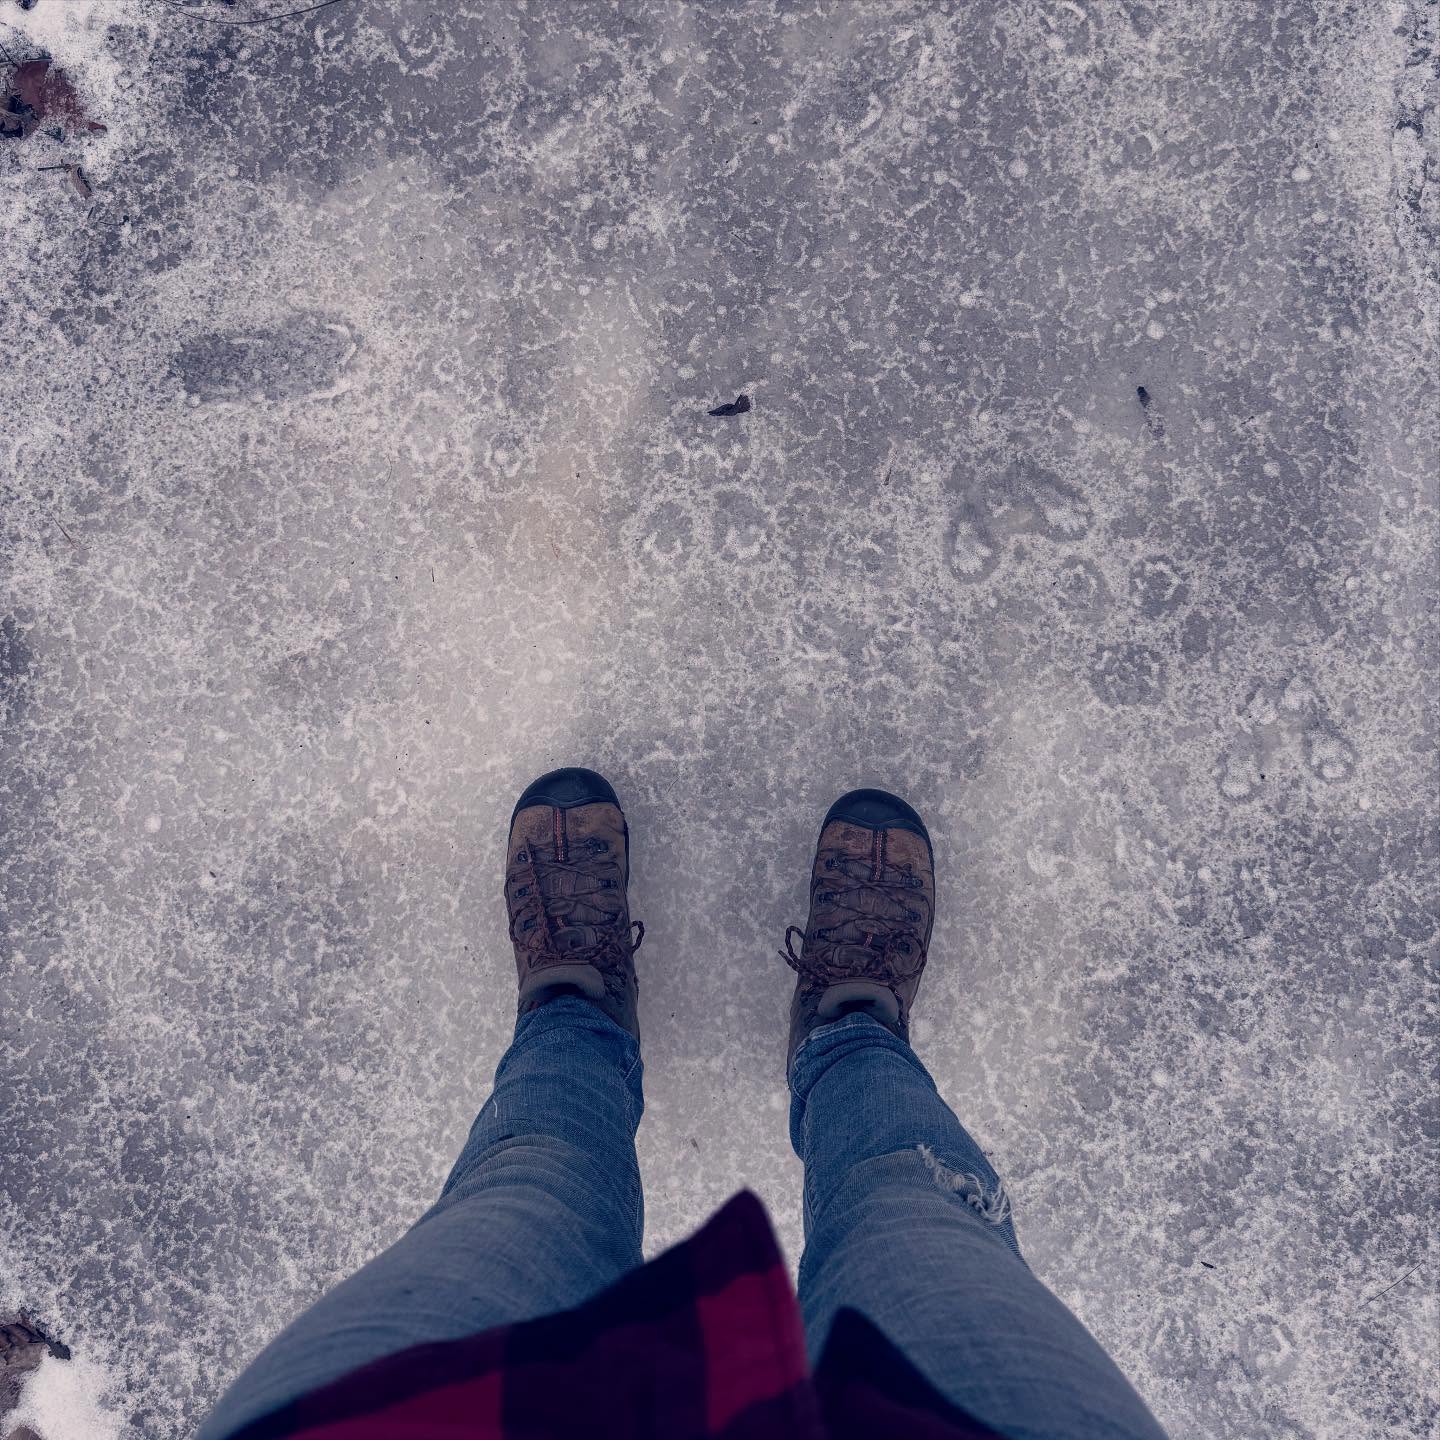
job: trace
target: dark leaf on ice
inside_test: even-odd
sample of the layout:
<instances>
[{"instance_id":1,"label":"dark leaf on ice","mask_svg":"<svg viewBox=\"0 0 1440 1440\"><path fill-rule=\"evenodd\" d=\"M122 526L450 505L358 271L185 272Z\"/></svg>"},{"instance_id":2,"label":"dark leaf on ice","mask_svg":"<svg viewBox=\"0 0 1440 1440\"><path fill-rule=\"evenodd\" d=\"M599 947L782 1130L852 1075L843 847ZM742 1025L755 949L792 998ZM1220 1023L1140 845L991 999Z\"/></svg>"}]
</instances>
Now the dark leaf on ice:
<instances>
[{"instance_id":1,"label":"dark leaf on ice","mask_svg":"<svg viewBox=\"0 0 1440 1440\"><path fill-rule=\"evenodd\" d=\"M752 408L751 402L748 396L741 393L734 402L722 405L707 412L712 416L730 416L747 412Z\"/></svg>"}]
</instances>

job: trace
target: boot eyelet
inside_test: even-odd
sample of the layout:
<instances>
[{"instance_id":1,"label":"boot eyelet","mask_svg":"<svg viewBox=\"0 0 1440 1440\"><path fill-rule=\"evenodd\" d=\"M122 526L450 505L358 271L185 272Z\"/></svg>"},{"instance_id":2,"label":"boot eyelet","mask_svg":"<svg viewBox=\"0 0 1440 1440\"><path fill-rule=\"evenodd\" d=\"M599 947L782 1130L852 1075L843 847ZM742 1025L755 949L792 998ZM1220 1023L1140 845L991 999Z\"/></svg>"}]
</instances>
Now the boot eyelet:
<instances>
[{"instance_id":1,"label":"boot eyelet","mask_svg":"<svg viewBox=\"0 0 1440 1440\"><path fill-rule=\"evenodd\" d=\"M522 898L529 894L529 886L522 886L517 888L515 893L517 898Z\"/></svg>"},{"instance_id":2,"label":"boot eyelet","mask_svg":"<svg viewBox=\"0 0 1440 1440\"><path fill-rule=\"evenodd\" d=\"M527 862L529 860L529 856L526 850L522 848L521 850L517 851L515 857L516 861L523 863Z\"/></svg>"}]
</instances>

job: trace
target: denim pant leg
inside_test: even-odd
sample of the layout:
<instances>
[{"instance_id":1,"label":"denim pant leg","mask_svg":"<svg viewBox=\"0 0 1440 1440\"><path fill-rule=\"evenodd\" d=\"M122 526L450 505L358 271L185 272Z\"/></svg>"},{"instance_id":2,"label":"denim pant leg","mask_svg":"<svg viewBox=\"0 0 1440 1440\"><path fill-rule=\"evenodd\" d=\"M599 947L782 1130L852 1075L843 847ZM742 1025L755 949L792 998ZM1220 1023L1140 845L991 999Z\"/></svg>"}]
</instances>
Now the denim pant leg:
<instances>
[{"instance_id":1,"label":"denim pant leg","mask_svg":"<svg viewBox=\"0 0 1440 1440\"><path fill-rule=\"evenodd\" d=\"M454 1338L575 1306L641 1262L643 1203L634 1141L643 1108L640 1048L632 1036L583 999L562 996L523 1017L497 1070L493 1093L480 1111L438 1201L399 1240L293 1320L235 1381L200 1430L197 1440L216 1440L358 1365L422 1342Z\"/></svg>"},{"instance_id":2,"label":"denim pant leg","mask_svg":"<svg viewBox=\"0 0 1440 1440\"><path fill-rule=\"evenodd\" d=\"M1003 1188L988 1160L943 1100L912 1048L868 1015L851 1014L814 1030L797 1051L791 1069L791 1139L804 1165L804 1247L798 1287L812 1361L818 1360L837 1310L852 1306L877 1325L945 1396L1012 1440L1163 1440L1164 1432L1123 1375L1075 1316L1037 1279L1021 1257Z\"/></svg>"}]
</instances>

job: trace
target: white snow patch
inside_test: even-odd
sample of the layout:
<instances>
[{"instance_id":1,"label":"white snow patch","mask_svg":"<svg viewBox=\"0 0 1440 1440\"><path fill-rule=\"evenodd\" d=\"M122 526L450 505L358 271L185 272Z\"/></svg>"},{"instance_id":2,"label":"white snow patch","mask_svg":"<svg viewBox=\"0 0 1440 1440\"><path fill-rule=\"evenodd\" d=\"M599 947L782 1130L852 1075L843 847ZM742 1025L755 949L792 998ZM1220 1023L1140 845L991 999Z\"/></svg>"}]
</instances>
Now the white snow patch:
<instances>
[{"instance_id":1,"label":"white snow patch","mask_svg":"<svg viewBox=\"0 0 1440 1440\"><path fill-rule=\"evenodd\" d=\"M47 1354L24 1387L18 1408L5 1418L8 1427L28 1426L44 1440L120 1440L123 1424L122 1416L105 1402L118 1388L118 1381L104 1367L93 1360L78 1358L63 1361Z\"/></svg>"}]
</instances>

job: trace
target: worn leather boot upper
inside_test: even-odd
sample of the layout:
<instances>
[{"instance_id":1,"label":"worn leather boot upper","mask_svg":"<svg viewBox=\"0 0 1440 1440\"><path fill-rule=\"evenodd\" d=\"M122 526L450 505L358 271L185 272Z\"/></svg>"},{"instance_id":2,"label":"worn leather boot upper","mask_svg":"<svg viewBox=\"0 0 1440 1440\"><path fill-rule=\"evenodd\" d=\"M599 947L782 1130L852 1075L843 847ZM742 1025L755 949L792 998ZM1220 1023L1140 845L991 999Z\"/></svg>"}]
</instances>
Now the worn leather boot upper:
<instances>
[{"instance_id":1,"label":"worn leather boot upper","mask_svg":"<svg viewBox=\"0 0 1440 1440\"><path fill-rule=\"evenodd\" d=\"M927 835L898 824L863 824L852 819L828 817L821 831L812 868L809 918L804 931L788 926L782 955L799 976L792 1004L788 1065L800 1043L815 1026L856 1008L867 1012L908 1041L909 1014L926 960L934 920L934 867ZM890 811L884 803L850 808L882 820ZM852 796L882 796L913 817L909 807L882 792L851 792ZM794 953L792 935L802 934L801 953ZM832 807L832 815L843 807L849 795Z\"/></svg>"},{"instance_id":2,"label":"worn leather boot upper","mask_svg":"<svg viewBox=\"0 0 1440 1440\"><path fill-rule=\"evenodd\" d=\"M557 986L574 987L638 1038L637 983L632 956L643 938L644 924L630 922L627 895L628 869L628 829L618 804L601 801L567 806L547 803L526 804L513 816L507 854L505 893L519 981L518 1009L521 1016L554 996Z\"/></svg>"}]
</instances>

